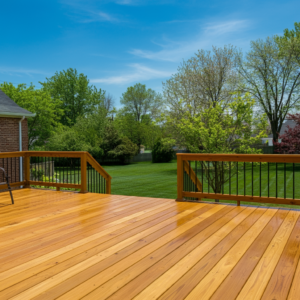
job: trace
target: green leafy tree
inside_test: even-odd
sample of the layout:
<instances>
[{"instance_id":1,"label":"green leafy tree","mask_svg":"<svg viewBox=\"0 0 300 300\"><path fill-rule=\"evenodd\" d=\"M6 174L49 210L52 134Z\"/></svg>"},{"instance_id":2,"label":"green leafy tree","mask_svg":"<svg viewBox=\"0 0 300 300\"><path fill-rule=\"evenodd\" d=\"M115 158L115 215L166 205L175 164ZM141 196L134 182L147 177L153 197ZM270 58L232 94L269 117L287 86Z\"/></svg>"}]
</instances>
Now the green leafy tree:
<instances>
[{"instance_id":1,"label":"green leafy tree","mask_svg":"<svg viewBox=\"0 0 300 300\"><path fill-rule=\"evenodd\" d=\"M160 112L163 108L163 100L161 94L157 93L151 89L146 89L146 86L138 83L133 86L127 88L127 92L123 93L120 101L123 106L124 104L123 112L133 115L136 121L141 122L144 115L149 115L152 119L160 114Z\"/></svg>"},{"instance_id":2,"label":"green leafy tree","mask_svg":"<svg viewBox=\"0 0 300 300\"><path fill-rule=\"evenodd\" d=\"M178 131L184 138L185 145L191 152L198 153L259 153L260 150L253 148L252 145L261 142L261 138L266 136L266 131L267 124L265 118L262 117L260 121L256 120L254 116L253 109L255 102L248 93L243 97L236 95L233 100L228 106L228 108L224 111L221 103L214 106L212 105L201 113L193 116L186 112L181 120L176 124ZM216 193L220 193L222 186L233 176L239 171L237 166L230 167L228 162L200 162L208 183ZM257 135L252 137L254 130Z\"/></svg>"},{"instance_id":3,"label":"green leafy tree","mask_svg":"<svg viewBox=\"0 0 300 300\"><path fill-rule=\"evenodd\" d=\"M104 106L105 92L100 89L99 90L94 86L89 84L89 81L85 75L81 73L79 75L76 69L69 68L60 72L56 72L55 75L50 78L46 78L46 82L39 82L43 87L43 89L49 93L53 99L58 99L62 102L60 108L64 111L64 115L61 118L61 124L69 126L75 124L77 117L92 113L100 105Z\"/></svg>"},{"instance_id":4,"label":"green leafy tree","mask_svg":"<svg viewBox=\"0 0 300 300\"><path fill-rule=\"evenodd\" d=\"M276 36L275 39L280 49L282 57L283 56L289 57L291 55L293 59L297 62L297 63L300 68L300 22L295 22L294 25L295 28L291 30L287 29L284 30L284 35L282 36Z\"/></svg>"},{"instance_id":5,"label":"green leafy tree","mask_svg":"<svg viewBox=\"0 0 300 300\"><path fill-rule=\"evenodd\" d=\"M28 118L28 125L29 147L31 149L39 146L43 146L55 130L60 127L59 120L63 113L61 106L61 101L58 99L52 98L48 92L43 90L37 89L32 85L27 87L26 84L20 84L16 87L11 83L5 83L0 84L0 88L14 101L23 108L31 112L36 114L35 117Z\"/></svg>"},{"instance_id":6,"label":"green leafy tree","mask_svg":"<svg viewBox=\"0 0 300 300\"><path fill-rule=\"evenodd\" d=\"M244 84L240 87L240 91L249 93L254 98L264 114L266 115L269 121L274 141L277 141L279 133L286 116L300 101L300 69L298 64L292 51L282 51L283 47L277 42L282 39L274 37L263 40L259 40L251 42L251 50L247 53L245 62L240 58L239 64L240 66L240 73L244 80Z\"/></svg>"},{"instance_id":7,"label":"green leafy tree","mask_svg":"<svg viewBox=\"0 0 300 300\"><path fill-rule=\"evenodd\" d=\"M157 140L153 147L152 154L152 162L155 163L169 162L173 159L174 155L175 152L174 152L173 148L175 144L176 143L174 139L168 138L162 138Z\"/></svg>"},{"instance_id":8,"label":"green leafy tree","mask_svg":"<svg viewBox=\"0 0 300 300\"><path fill-rule=\"evenodd\" d=\"M106 110L100 107L93 113L89 114L85 116L78 117L76 122L73 127L64 126L60 128L52 135L47 144L47 149L54 151L87 151L91 153L95 158L101 157L104 153L101 147L104 137L105 129L109 121L106 118Z\"/></svg>"}]
</instances>

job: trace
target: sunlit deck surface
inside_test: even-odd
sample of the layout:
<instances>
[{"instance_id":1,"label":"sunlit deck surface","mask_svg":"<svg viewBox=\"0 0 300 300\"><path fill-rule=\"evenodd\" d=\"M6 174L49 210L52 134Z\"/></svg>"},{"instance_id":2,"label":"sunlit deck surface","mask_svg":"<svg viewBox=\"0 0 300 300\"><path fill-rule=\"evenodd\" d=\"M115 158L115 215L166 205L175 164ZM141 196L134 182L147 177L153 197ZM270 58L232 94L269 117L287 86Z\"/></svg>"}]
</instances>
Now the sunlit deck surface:
<instances>
[{"instance_id":1,"label":"sunlit deck surface","mask_svg":"<svg viewBox=\"0 0 300 300\"><path fill-rule=\"evenodd\" d=\"M137 197L61 192L45 190L23 189L14 192L15 206L9 205L10 199L7 193L0 193L0 299L117 299L216 299L300 299L300 224L299 211L197 203L181 203L168 199L141 198Z\"/></svg>"}]
</instances>

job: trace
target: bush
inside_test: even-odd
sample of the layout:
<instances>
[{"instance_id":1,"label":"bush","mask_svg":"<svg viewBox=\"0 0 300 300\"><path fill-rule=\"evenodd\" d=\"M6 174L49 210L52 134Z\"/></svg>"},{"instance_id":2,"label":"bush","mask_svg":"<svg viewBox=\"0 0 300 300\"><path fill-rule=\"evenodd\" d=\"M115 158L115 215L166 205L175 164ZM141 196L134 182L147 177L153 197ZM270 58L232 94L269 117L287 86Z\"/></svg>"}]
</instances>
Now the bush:
<instances>
[{"instance_id":1,"label":"bush","mask_svg":"<svg viewBox=\"0 0 300 300\"><path fill-rule=\"evenodd\" d=\"M164 138L157 140L152 150L152 162L155 163L169 162L173 159L174 153L173 147L175 143L175 140L168 138Z\"/></svg>"},{"instance_id":2,"label":"bush","mask_svg":"<svg viewBox=\"0 0 300 300\"><path fill-rule=\"evenodd\" d=\"M121 143L112 150L108 152L108 154L110 157L119 159L122 163L123 163L127 162L125 161L133 157L138 151L138 146L130 141L129 138L125 137L124 136L121 140Z\"/></svg>"}]
</instances>

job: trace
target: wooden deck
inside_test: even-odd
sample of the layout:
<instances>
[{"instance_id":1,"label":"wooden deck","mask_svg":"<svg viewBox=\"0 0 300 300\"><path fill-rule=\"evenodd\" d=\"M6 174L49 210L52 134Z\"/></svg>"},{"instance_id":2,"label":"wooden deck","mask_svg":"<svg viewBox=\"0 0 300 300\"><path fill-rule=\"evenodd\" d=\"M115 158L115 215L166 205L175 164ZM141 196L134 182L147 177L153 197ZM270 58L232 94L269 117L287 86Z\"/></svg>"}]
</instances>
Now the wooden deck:
<instances>
[{"instance_id":1,"label":"wooden deck","mask_svg":"<svg viewBox=\"0 0 300 300\"><path fill-rule=\"evenodd\" d=\"M15 205L9 205L10 201L8 193L0 193L0 299L98 299L114 299L118 300L135 299L226 299L300 299L300 211L195 203L178 203L173 200L92 194L84 194L28 189L14 191Z\"/></svg>"}]
</instances>

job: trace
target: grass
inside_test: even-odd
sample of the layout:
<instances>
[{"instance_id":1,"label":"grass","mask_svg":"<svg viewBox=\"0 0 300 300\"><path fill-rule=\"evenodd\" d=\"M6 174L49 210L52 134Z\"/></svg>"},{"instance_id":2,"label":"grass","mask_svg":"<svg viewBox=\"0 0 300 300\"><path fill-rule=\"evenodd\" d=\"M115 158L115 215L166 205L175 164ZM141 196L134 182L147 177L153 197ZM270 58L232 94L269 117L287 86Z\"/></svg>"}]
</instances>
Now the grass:
<instances>
[{"instance_id":1,"label":"grass","mask_svg":"<svg viewBox=\"0 0 300 300\"><path fill-rule=\"evenodd\" d=\"M173 161L169 163L153 164L150 162L137 163L123 166L103 166L108 173L112 176L112 194L148 197L177 199L177 162ZM231 177L231 182L224 185L224 193L228 194L230 188L233 195L237 193L243 196L245 188L246 195L252 195L252 164L246 164L245 175L245 186L244 183L244 165L240 163L238 176ZM284 197L284 189L287 198L293 198L293 187L292 164L286 164L286 187L284 188L284 164L278 164L277 169L277 197ZM269 169L269 176L270 180L269 191L269 197L276 197L276 169L275 164L270 164ZM258 164L253 166L253 195L260 196L260 165ZM268 187L267 183L268 177L268 168L267 164L262 164L261 169L261 196L268 196ZM295 165L295 198L300 199L300 188L297 189L297 184L300 180L300 165ZM241 202L245 205L250 204L250 205L299 208L300 206L271 204L247 202ZM208 184L204 175L203 180L204 185L203 190L208 192ZM202 181L201 171L198 168L198 178ZM236 201L225 200L226 203L236 203ZM192 166L195 170L195 165Z\"/></svg>"},{"instance_id":2,"label":"grass","mask_svg":"<svg viewBox=\"0 0 300 300\"><path fill-rule=\"evenodd\" d=\"M103 166L108 173L112 176L112 194L123 195L147 197L164 198L176 199L177 195L177 161L173 161L169 163L152 164L151 162L142 162L119 166Z\"/></svg>"},{"instance_id":3,"label":"grass","mask_svg":"<svg viewBox=\"0 0 300 300\"><path fill-rule=\"evenodd\" d=\"M152 164L151 162L142 162L125 165L103 165L104 169L112 176L112 194L133 196L177 199L177 162L175 160L169 163ZM286 164L286 185L284 188L284 164L277 164L277 184L276 181L276 169L275 164L270 164L269 169L269 173L270 183L268 192L268 168L267 164L262 164L260 172L260 165L256 164L253 168L253 195L257 196L261 195L266 196L275 197L276 195L276 185L277 187L277 197L284 197L285 192L287 198L293 198L293 185L295 188L295 198L300 200L300 189L298 188L300 180L300 165L295 165L295 174L294 179L292 174L293 164ZM242 162L239 166L238 176L235 175L231 178L230 185L228 181L224 186L224 193L229 195L229 190L234 194L244 195L244 190L246 195L252 195L252 164L245 164L245 175L244 172L244 166ZM198 177L203 184L203 191L208 192L208 184L204 174L202 179L201 167L200 166L198 162L197 169L197 173ZM242 202L242 204L265 206L300 208L300 206ZM74 172L70 172L69 177L76 181L78 169ZM231 203L237 203L234 201L224 200L224 202ZM60 173L59 168L56 168L56 172ZM196 165L192 164L194 171ZM260 185L260 173L262 180ZM213 192L211 188L209 192ZM245 185L244 182L244 175L245 177Z\"/></svg>"}]
</instances>

